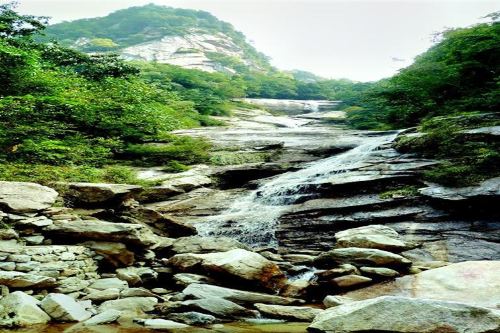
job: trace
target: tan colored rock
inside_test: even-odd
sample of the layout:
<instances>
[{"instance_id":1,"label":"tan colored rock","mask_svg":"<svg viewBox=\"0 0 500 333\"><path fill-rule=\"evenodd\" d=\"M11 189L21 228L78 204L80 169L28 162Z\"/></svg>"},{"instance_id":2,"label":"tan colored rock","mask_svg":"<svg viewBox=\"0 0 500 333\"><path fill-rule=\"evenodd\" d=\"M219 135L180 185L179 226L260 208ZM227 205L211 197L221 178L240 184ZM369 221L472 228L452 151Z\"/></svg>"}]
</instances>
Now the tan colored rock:
<instances>
[{"instance_id":1,"label":"tan colored rock","mask_svg":"<svg viewBox=\"0 0 500 333\"><path fill-rule=\"evenodd\" d=\"M116 267L127 266L133 265L135 261L135 257L133 252L128 250L125 244L117 242L95 241L89 241L81 244L93 250L107 259L107 261Z\"/></svg>"},{"instance_id":2,"label":"tan colored rock","mask_svg":"<svg viewBox=\"0 0 500 333\"><path fill-rule=\"evenodd\" d=\"M450 332L459 333L488 333L500 331L500 311L491 309L473 306L461 303L387 296L367 300L349 303L328 309L318 315L309 327L308 331L318 333L325 333L340 332L344 333L367 332L413 333L417 332L422 333Z\"/></svg>"},{"instance_id":3,"label":"tan colored rock","mask_svg":"<svg viewBox=\"0 0 500 333\"><path fill-rule=\"evenodd\" d=\"M347 263L354 264L358 264L395 267L407 267L411 265L411 261L397 254L386 251L375 249L360 248L354 247L347 248L342 248L331 250L320 255L315 259L314 264L319 267L330 267L337 264L343 264Z\"/></svg>"},{"instance_id":4,"label":"tan colored rock","mask_svg":"<svg viewBox=\"0 0 500 333\"><path fill-rule=\"evenodd\" d=\"M317 315L323 311L321 309L303 306L293 306L273 305L258 303L254 305L264 316L274 318L281 319L285 319L291 321L301 321L312 322Z\"/></svg>"},{"instance_id":5,"label":"tan colored rock","mask_svg":"<svg viewBox=\"0 0 500 333\"><path fill-rule=\"evenodd\" d=\"M247 282L252 286L260 287L271 290L278 290L283 287L286 281L286 277L277 265L260 255L256 253L241 249L229 250L231 251L205 254L180 254L173 257L167 263L181 271L188 272L192 272L198 269L214 274Z\"/></svg>"},{"instance_id":6,"label":"tan colored rock","mask_svg":"<svg viewBox=\"0 0 500 333\"><path fill-rule=\"evenodd\" d=\"M111 201L120 202L127 198L139 193L143 190L141 186L124 184L84 183L70 183L67 184L69 191L67 191L66 195L71 197L75 201L84 204L103 204Z\"/></svg>"},{"instance_id":7,"label":"tan colored rock","mask_svg":"<svg viewBox=\"0 0 500 333\"><path fill-rule=\"evenodd\" d=\"M33 274L24 273L15 271L0 271L0 285L4 285L8 287L17 288L33 288L38 289L43 288L56 287L56 281L54 278L50 277Z\"/></svg>"},{"instance_id":8,"label":"tan colored rock","mask_svg":"<svg viewBox=\"0 0 500 333\"><path fill-rule=\"evenodd\" d=\"M44 311L40 309L39 304L40 302L32 296L28 295L21 291L16 291L4 297L0 301L0 327L28 327L32 325L43 324L47 323L51 319Z\"/></svg>"},{"instance_id":9,"label":"tan colored rock","mask_svg":"<svg viewBox=\"0 0 500 333\"><path fill-rule=\"evenodd\" d=\"M384 295L389 295L448 301L455 301L479 306L490 307L496 307L500 302L500 261L472 261L453 264L443 267L429 270L413 275L409 275L402 277L390 282L368 287L347 293L344 295L357 300L362 300L376 297Z\"/></svg>"},{"instance_id":10,"label":"tan colored rock","mask_svg":"<svg viewBox=\"0 0 500 333\"><path fill-rule=\"evenodd\" d=\"M350 229L335 233L336 247L341 248L357 247L360 248L370 248L388 251L402 251L408 249L410 246L404 242L396 231L391 228L381 225L371 225Z\"/></svg>"},{"instance_id":11,"label":"tan colored rock","mask_svg":"<svg viewBox=\"0 0 500 333\"><path fill-rule=\"evenodd\" d=\"M363 284L369 283L373 280L372 279L367 277L356 275L347 275L338 277L332 279L332 283L336 286L342 288L347 288L360 285Z\"/></svg>"}]
</instances>

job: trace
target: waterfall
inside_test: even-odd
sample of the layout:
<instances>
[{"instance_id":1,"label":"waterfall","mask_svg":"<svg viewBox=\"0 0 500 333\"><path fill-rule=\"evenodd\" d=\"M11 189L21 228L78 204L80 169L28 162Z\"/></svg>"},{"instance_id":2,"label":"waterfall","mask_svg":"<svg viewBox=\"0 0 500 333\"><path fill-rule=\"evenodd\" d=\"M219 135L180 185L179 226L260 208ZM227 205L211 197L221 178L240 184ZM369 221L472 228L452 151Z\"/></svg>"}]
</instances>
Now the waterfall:
<instances>
[{"instance_id":1,"label":"waterfall","mask_svg":"<svg viewBox=\"0 0 500 333\"><path fill-rule=\"evenodd\" d=\"M398 133L382 134L384 135L366 137L363 143L349 151L307 164L304 168L297 171L285 173L277 176L249 193L235 200L229 208L219 215L211 217L206 221L197 224L197 229L200 235L213 236L225 236L233 238L253 246L277 246L277 241L275 237L275 232L279 217L285 212L290 205L298 202L308 194L304 192L306 186L312 184L319 184L334 180L337 177L342 177L342 173L362 166L370 157L377 148L386 143L392 142Z\"/></svg>"}]
</instances>

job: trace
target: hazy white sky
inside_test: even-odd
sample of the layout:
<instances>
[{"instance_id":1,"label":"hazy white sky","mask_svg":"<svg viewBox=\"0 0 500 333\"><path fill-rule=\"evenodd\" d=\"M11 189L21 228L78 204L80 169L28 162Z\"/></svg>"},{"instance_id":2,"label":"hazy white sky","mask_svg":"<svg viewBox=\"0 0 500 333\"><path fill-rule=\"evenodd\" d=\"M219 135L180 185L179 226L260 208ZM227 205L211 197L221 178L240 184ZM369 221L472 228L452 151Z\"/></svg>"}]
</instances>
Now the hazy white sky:
<instances>
[{"instance_id":1,"label":"hazy white sky","mask_svg":"<svg viewBox=\"0 0 500 333\"><path fill-rule=\"evenodd\" d=\"M84 0L20 0L19 12L52 17L52 23L80 18L103 16L115 10L132 6L153 3L175 7L206 10L223 20L230 22L247 36L259 50L270 56L274 65L282 69L304 69L329 78L348 78L361 81L375 80L389 76L411 63L413 58L427 49L431 44L431 35L446 28L465 26L478 22L481 17L500 9L500 0L395 0L391 1L367 0ZM0 0L2 4L8 1Z\"/></svg>"}]
</instances>

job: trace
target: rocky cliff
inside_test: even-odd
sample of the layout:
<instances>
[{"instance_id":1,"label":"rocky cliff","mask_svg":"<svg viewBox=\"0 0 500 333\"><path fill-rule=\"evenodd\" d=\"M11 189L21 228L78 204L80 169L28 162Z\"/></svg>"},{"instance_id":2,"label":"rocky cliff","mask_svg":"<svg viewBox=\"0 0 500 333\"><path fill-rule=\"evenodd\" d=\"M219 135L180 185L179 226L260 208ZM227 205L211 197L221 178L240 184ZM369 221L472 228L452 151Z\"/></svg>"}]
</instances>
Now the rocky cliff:
<instances>
[{"instance_id":1,"label":"rocky cliff","mask_svg":"<svg viewBox=\"0 0 500 333\"><path fill-rule=\"evenodd\" d=\"M178 65L186 68L199 69L211 72L216 71L233 72L246 68L255 70L264 71L270 68L268 58L250 45L243 34L237 31L228 23L219 20L207 12L152 5L140 6L117 11L104 17L65 22L49 26L47 30L47 38L57 40L66 45L89 53L102 52L110 52L119 53L123 58L131 60L141 60Z\"/></svg>"}]
</instances>

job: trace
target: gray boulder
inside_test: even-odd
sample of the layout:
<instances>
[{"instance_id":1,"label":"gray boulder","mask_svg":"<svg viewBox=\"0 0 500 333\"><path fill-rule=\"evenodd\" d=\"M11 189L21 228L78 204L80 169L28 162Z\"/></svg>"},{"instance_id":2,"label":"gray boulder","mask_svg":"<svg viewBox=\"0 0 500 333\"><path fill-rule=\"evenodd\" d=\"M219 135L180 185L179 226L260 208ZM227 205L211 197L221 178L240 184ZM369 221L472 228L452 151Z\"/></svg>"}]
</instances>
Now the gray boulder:
<instances>
[{"instance_id":1,"label":"gray boulder","mask_svg":"<svg viewBox=\"0 0 500 333\"><path fill-rule=\"evenodd\" d=\"M363 248L351 247L349 248L342 248L331 250L320 255L315 259L314 264L319 267L330 267L339 264L346 264L344 263L356 264L382 266L407 267L411 265L411 261L397 254L386 251L375 249L369 249Z\"/></svg>"},{"instance_id":2,"label":"gray boulder","mask_svg":"<svg viewBox=\"0 0 500 333\"><path fill-rule=\"evenodd\" d=\"M34 183L24 182L16 182L0 181L0 208L10 212L23 213L36 212L48 208L54 204L58 194L56 191L48 187Z\"/></svg>"},{"instance_id":3,"label":"gray boulder","mask_svg":"<svg viewBox=\"0 0 500 333\"><path fill-rule=\"evenodd\" d=\"M142 186L123 184L87 183L69 183L67 186L69 191L66 191L66 195L78 203L95 205L100 204L107 203L112 201L116 202L120 202L129 197L142 191Z\"/></svg>"},{"instance_id":4,"label":"gray boulder","mask_svg":"<svg viewBox=\"0 0 500 333\"><path fill-rule=\"evenodd\" d=\"M210 325L216 322L217 318L211 315L193 311L188 312L180 313L172 313L167 315L167 319L172 320L177 322L181 322L188 325L194 325L199 326Z\"/></svg>"},{"instance_id":5,"label":"gray boulder","mask_svg":"<svg viewBox=\"0 0 500 333\"><path fill-rule=\"evenodd\" d=\"M256 317L258 313L249 310L231 301L222 298L214 297L209 298L199 299L183 301L182 306L186 307L192 310L208 313L217 317L225 318L230 319L249 318Z\"/></svg>"},{"instance_id":6,"label":"gray boulder","mask_svg":"<svg viewBox=\"0 0 500 333\"><path fill-rule=\"evenodd\" d=\"M120 311L112 309L110 309L102 312L85 321L83 324L86 326L91 326L98 325L109 324L114 322L120 317L121 313Z\"/></svg>"},{"instance_id":7,"label":"gray boulder","mask_svg":"<svg viewBox=\"0 0 500 333\"><path fill-rule=\"evenodd\" d=\"M353 247L378 249L388 251L402 251L409 248L409 245L404 242L396 231L391 228L381 225L370 225L357 228L349 229L335 233L336 247L343 248Z\"/></svg>"},{"instance_id":8,"label":"gray boulder","mask_svg":"<svg viewBox=\"0 0 500 333\"><path fill-rule=\"evenodd\" d=\"M301 321L312 322L317 315L323 311L323 310L316 308L301 306L293 306L273 305L258 303L254 305L260 313L267 317L281 319L292 321Z\"/></svg>"},{"instance_id":9,"label":"gray boulder","mask_svg":"<svg viewBox=\"0 0 500 333\"><path fill-rule=\"evenodd\" d=\"M459 333L491 333L500 331L500 311L486 308L478 307L460 303L399 297L385 296L367 300L349 303L328 309L318 315L308 328L308 332L340 332L345 333L358 332L419 333L454 332Z\"/></svg>"},{"instance_id":10,"label":"gray boulder","mask_svg":"<svg viewBox=\"0 0 500 333\"><path fill-rule=\"evenodd\" d=\"M41 308L55 320L63 322L78 322L86 320L90 318L92 314L90 312L86 311L85 307L76 301L71 297L63 294L59 294L51 293L44 298L41 302Z\"/></svg>"},{"instance_id":11,"label":"gray boulder","mask_svg":"<svg viewBox=\"0 0 500 333\"><path fill-rule=\"evenodd\" d=\"M283 305L299 304L304 302L302 300L261 293L245 291L204 284L191 284L182 291L183 295L199 298L212 298L217 297L222 298L241 304L246 304L251 305L255 303L261 303Z\"/></svg>"},{"instance_id":12,"label":"gray boulder","mask_svg":"<svg viewBox=\"0 0 500 333\"><path fill-rule=\"evenodd\" d=\"M158 302L157 298L153 297L130 297L121 299L114 300L110 300L103 303L99 306L99 312L102 312L106 310L112 309L120 311L123 311L139 313L153 311L155 306Z\"/></svg>"}]
</instances>

